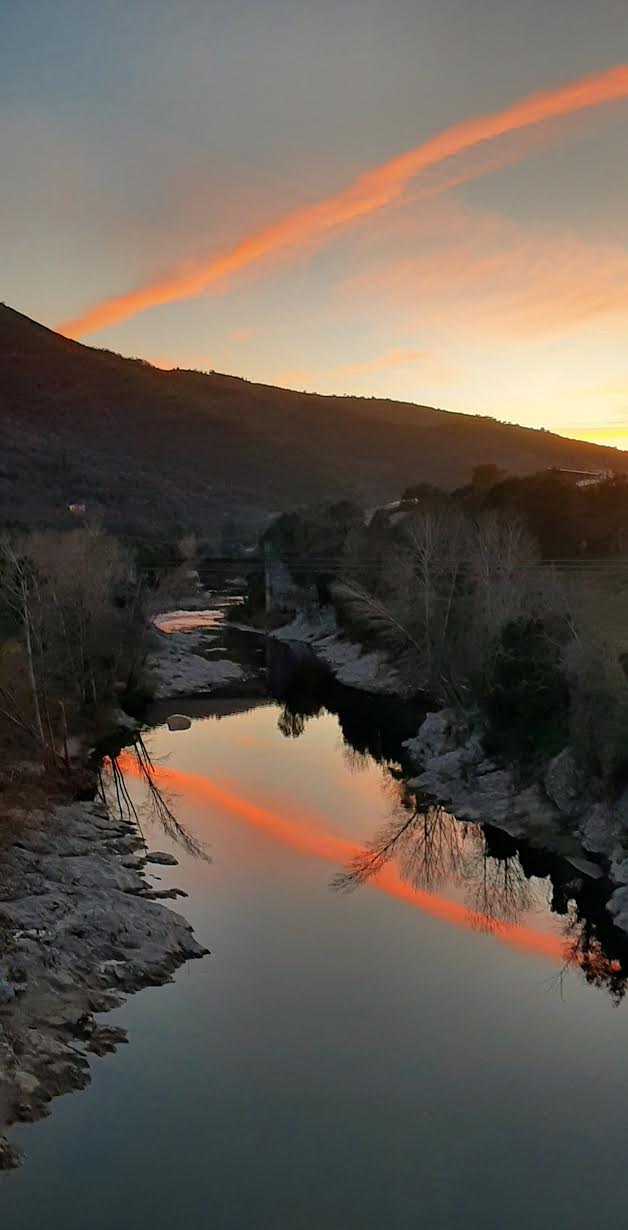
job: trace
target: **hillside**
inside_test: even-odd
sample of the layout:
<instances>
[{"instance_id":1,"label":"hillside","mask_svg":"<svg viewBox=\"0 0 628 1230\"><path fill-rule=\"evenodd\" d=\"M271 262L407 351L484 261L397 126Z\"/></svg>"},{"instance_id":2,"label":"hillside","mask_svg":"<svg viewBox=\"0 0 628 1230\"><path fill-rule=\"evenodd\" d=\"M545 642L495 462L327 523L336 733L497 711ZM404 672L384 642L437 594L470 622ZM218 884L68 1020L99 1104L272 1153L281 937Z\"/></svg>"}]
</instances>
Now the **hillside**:
<instances>
[{"instance_id":1,"label":"hillside","mask_svg":"<svg viewBox=\"0 0 628 1230\"><path fill-rule=\"evenodd\" d=\"M494 462L517 475L555 465L628 471L628 454L482 418L393 401L305 394L251 383L231 376L183 371L163 372L140 360L127 359L67 339L0 304L0 520L7 522L65 521L69 502L85 501L114 523L163 524L176 520L209 530L225 511L247 521L291 505L350 496L369 506L393 498L408 484L425 479L450 488L465 481L476 462Z\"/></svg>"}]
</instances>

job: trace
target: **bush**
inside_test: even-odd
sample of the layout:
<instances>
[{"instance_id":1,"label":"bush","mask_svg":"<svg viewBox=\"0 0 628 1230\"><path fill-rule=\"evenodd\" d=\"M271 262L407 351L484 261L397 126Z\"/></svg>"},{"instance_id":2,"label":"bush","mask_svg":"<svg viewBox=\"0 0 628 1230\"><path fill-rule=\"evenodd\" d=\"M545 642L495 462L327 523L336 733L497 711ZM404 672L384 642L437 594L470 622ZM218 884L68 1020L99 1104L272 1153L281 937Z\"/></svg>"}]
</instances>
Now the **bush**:
<instances>
[{"instance_id":1,"label":"bush","mask_svg":"<svg viewBox=\"0 0 628 1230\"><path fill-rule=\"evenodd\" d=\"M567 659L571 696L571 735L578 759L587 773L600 777L605 782L624 781L628 775L628 683L625 666L616 651L617 646L602 638L592 637L584 641L579 639L570 647Z\"/></svg>"},{"instance_id":2,"label":"bush","mask_svg":"<svg viewBox=\"0 0 628 1230\"><path fill-rule=\"evenodd\" d=\"M480 701L487 723L486 745L489 751L531 762L556 754L565 744L568 734L569 692L558 649L548 638L542 620L520 619L506 624L499 635L491 667L482 684Z\"/></svg>"}]
</instances>

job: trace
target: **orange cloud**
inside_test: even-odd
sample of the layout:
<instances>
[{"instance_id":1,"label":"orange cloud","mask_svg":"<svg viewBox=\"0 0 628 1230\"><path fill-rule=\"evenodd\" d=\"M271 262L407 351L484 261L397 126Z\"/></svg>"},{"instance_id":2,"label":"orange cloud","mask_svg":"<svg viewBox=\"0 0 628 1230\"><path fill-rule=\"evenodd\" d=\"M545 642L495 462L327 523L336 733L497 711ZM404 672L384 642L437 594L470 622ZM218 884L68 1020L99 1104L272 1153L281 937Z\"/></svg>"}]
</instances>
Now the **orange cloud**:
<instances>
[{"instance_id":1,"label":"orange cloud","mask_svg":"<svg viewBox=\"0 0 628 1230\"><path fill-rule=\"evenodd\" d=\"M157 356L150 355L145 357L146 361L154 367L164 371L170 371L175 369L176 365L171 359L166 356L157 355Z\"/></svg>"},{"instance_id":2,"label":"orange cloud","mask_svg":"<svg viewBox=\"0 0 628 1230\"><path fill-rule=\"evenodd\" d=\"M362 363L351 363L343 364L334 369L336 373L349 375L403 368L429 357L429 351L396 348L382 354Z\"/></svg>"},{"instance_id":3,"label":"orange cloud","mask_svg":"<svg viewBox=\"0 0 628 1230\"><path fill-rule=\"evenodd\" d=\"M252 326L240 326L230 330L228 336L228 340L237 342L242 341L248 341L255 335L256 331Z\"/></svg>"},{"instance_id":4,"label":"orange cloud","mask_svg":"<svg viewBox=\"0 0 628 1230\"><path fill-rule=\"evenodd\" d=\"M188 371L201 371L206 373L210 371L212 360L205 355L182 358L181 360L176 360L164 355L148 355L145 360L154 367L164 371L171 371L175 370Z\"/></svg>"},{"instance_id":5,"label":"orange cloud","mask_svg":"<svg viewBox=\"0 0 628 1230\"><path fill-rule=\"evenodd\" d=\"M202 805L209 804L244 821L297 852L339 865L345 864L362 851L358 845L326 831L324 818L311 811L307 819L295 819L284 812L253 803L239 795L231 782L221 783L203 776L161 766L155 769L156 782L163 788L179 790ZM374 887L450 925L476 931L486 930L486 919L484 915L440 894L415 888L405 882L392 864L388 864L371 882ZM569 961L567 946L556 934L524 925L496 921L491 924L489 936L516 949L562 963ZM131 776L140 776L133 756L122 754L119 761L125 773Z\"/></svg>"},{"instance_id":6,"label":"orange cloud","mask_svg":"<svg viewBox=\"0 0 628 1230\"><path fill-rule=\"evenodd\" d=\"M386 376L396 373L403 377L409 369L418 366L417 376L429 384L450 384L459 378L460 367L437 358L429 351L395 348L364 362L343 364L333 369L331 374L335 377L350 376L360 377L365 374L372 376L379 374Z\"/></svg>"},{"instance_id":7,"label":"orange cloud","mask_svg":"<svg viewBox=\"0 0 628 1230\"><path fill-rule=\"evenodd\" d=\"M291 210L273 223L260 228L200 264L177 270L136 290L107 299L59 327L68 336L80 336L126 319L150 307L194 296L262 258L291 246L302 245L399 200L409 182L421 172L465 151L504 135L628 96L628 65L620 65L555 89L535 93L500 111L470 118L449 127L417 147L361 174L344 190L318 202Z\"/></svg>"},{"instance_id":8,"label":"orange cloud","mask_svg":"<svg viewBox=\"0 0 628 1230\"><path fill-rule=\"evenodd\" d=\"M301 366L293 368L281 369L273 375L273 383L281 387L286 387L298 390L302 390L310 387L314 379L312 371Z\"/></svg>"},{"instance_id":9,"label":"orange cloud","mask_svg":"<svg viewBox=\"0 0 628 1230\"><path fill-rule=\"evenodd\" d=\"M525 224L492 212L479 210L451 201L421 218L412 243L412 252L392 260L385 245L381 256L371 256L368 269L358 253L359 271L340 283L340 293L367 313L373 308L378 319L383 311L388 319L398 318L405 331L428 327L489 338L506 337L517 340L551 336L579 327L596 317L628 315L628 250L612 243L590 243L551 224Z\"/></svg>"}]
</instances>

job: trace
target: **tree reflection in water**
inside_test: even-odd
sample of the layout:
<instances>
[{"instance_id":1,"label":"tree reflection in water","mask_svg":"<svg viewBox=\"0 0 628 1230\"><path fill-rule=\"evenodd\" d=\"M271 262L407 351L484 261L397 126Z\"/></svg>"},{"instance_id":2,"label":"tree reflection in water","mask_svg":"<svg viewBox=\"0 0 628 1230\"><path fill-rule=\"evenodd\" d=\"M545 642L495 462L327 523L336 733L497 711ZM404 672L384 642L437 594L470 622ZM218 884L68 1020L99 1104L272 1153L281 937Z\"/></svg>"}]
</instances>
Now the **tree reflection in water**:
<instances>
[{"instance_id":1,"label":"tree reflection in water","mask_svg":"<svg viewBox=\"0 0 628 1230\"><path fill-rule=\"evenodd\" d=\"M481 929L490 932L504 923L513 924L535 909L548 908L565 917L566 961L552 982L563 992L566 970L575 966L590 985L605 988L617 1004L625 997L628 969L625 938L611 924L597 883L596 896L568 866L549 856L547 867L527 870L520 856L520 844L503 832L477 824L459 821L442 806L420 801L407 786L390 775L383 786L390 799L391 815L357 856L332 879L332 886L339 891L353 891L378 876L387 863L394 861L402 878L414 888L435 892L446 883L462 893L472 915L480 919Z\"/></svg>"},{"instance_id":2,"label":"tree reflection in water","mask_svg":"<svg viewBox=\"0 0 628 1230\"><path fill-rule=\"evenodd\" d=\"M569 966L577 966L581 971L587 983L593 986L606 989L615 1003L619 1004L625 996L628 979L628 970L625 956L615 955L606 950L604 943L596 934L595 925L591 920L579 916L575 902L571 901L566 924L566 936L568 940L566 964L558 975L558 983L562 993L565 973Z\"/></svg>"},{"instance_id":3,"label":"tree reflection in water","mask_svg":"<svg viewBox=\"0 0 628 1230\"><path fill-rule=\"evenodd\" d=\"M165 793L158 783L153 762L142 738L139 734L132 745L117 753L112 752L104 758L99 774L99 796L112 814L136 824L143 841L142 820L161 826L164 832L188 854L206 861L211 861L203 845L177 817L173 809L171 797ZM120 759L133 755L137 776L147 789L143 806L138 807L129 793Z\"/></svg>"},{"instance_id":4,"label":"tree reflection in water","mask_svg":"<svg viewBox=\"0 0 628 1230\"><path fill-rule=\"evenodd\" d=\"M412 707L350 692L319 670L295 671L282 651L274 655L275 697L281 705L277 727L286 738L295 739L303 735L307 722L328 711L337 716L343 740L341 754L350 772L359 773L374 762L382 767L382 787L388 799L388 819L354 859L332 881L334 888L347 891L369 882L389 861L394 861L402 878L415 889L435 892L446 883L465 900L470 915L485 932L516 922L525 914L545 908L562 917L566 948L565 966L551 982L563 990L566 969L577 967L589 984L606 989L616 1004L624 998L628 976L628 940L613 924L606 907L610 888L608 881L583 878L568 862L488 825L459 821L442 806L419 800L403 781L403 766L398 762L403 742L417 727L419 717ZM148 809L161 826L190 853L206 858L204 849L177 819L171 802L159 788L148 752L140 738L131 753L136 771L147 787ZM119 815L141 819L126 790L122 768L114 754L108 764L106 792Z\"/></svg>"},{"instance_id":5,"label":"tree reflection in water","mask_svg":"<svg viewBox=\"0 0 628 1230\"><path fill-rule=\"evenodd\" d=\"M514 922L533 907L535 900L532 887L516 857L497 858L489 854L483 831L479 825L457 821L444 807L433 804L419 805L416 798L405 785L390 778L384 788L390 797L392 814L365 847L331 882L340 892L355 889L377 876L387 862L394 860L403 879L414 888L435 891L446 882L463 891L468 905L482 920L483 929L490 930L499 922Z\"/></svg>"}]
</instances>

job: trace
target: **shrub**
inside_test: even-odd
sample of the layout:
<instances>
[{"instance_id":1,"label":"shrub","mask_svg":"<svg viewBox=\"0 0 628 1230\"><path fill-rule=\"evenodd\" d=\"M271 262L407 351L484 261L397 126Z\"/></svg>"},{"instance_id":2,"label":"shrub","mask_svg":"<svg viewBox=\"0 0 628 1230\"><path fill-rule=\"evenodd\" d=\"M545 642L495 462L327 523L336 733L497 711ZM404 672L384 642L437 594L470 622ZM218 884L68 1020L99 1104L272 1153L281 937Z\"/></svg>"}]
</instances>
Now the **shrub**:
<instances>
[{"instance_id":1,"label":"shrub","mask_svg":"<svg viewBox=\"0 0 628 1230\"><path fill-rule=\"evenodd\" d=\"M568 734L569 690L557 647L549 640L542 621L531 619L519 619L505 624L498 638L490 669L482 684L480 701L487 723L487 746L490 751L508 756L519 757L529 762L553 755L564 746Z\"/></svg>"}]
</instances>

